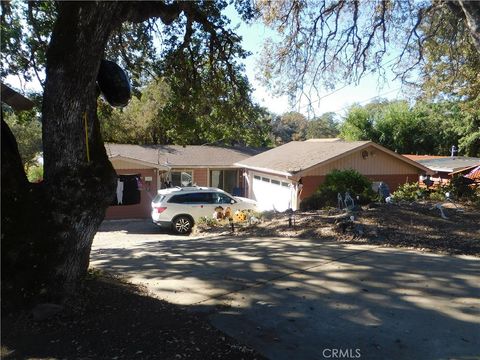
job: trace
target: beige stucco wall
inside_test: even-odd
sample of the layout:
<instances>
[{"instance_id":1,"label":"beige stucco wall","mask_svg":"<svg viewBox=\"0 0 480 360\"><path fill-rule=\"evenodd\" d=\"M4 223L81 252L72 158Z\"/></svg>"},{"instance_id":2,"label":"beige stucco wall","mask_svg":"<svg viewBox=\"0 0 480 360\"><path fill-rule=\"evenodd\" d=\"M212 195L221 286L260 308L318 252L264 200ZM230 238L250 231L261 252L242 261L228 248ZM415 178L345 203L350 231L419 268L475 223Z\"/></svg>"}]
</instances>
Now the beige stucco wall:
<instances>
[{"instance_id":1,"label":"beige stucco wall","mask_svg":"<svg viewBox=\"0 0 480 360\"><path fill-rule=\"evenodd\" d=\"M409 164L404 162L389 154L371 146L326 164L313 167L301 176L323 176L335 169L354 169L365 175L396 175L421 173L421 170ZM362 155L362 151L368 151L368 156L364 159Z\"/></svg>"}]
</instances>

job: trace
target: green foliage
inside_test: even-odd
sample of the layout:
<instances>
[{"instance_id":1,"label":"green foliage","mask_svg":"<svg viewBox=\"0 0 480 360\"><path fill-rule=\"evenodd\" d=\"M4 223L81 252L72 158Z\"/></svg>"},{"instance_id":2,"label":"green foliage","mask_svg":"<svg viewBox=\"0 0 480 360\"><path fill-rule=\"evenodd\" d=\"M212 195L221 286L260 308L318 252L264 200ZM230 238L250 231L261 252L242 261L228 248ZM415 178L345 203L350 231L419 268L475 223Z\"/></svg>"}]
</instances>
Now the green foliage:
<instances>
[{"instance_id":1,"label":"green foliage","mask_svg":"<svg viewBox=\"0 0 480 360\"><path fill-rule=\"evenodd\" d=\"M455 199L460 200L473 200L475 197L475 190L465 178L460 174L458 174L453 176L450 182L446 188L445 187L446 191L450 192L451 196Z\"/></svg>"},{"instance_id":2,"label":"green foliage","mask_svg":"<svg viewBox=\"0 0 480 360\"><path fill-rule=\"evenodd\" d=\"M413 183L406 183L399 186L396 191L392 194L393 198L397 201L403 200L408 201L414 201L425 198L426 194L426 189L420 188L418 182Z\"/></svg>"},{"instance_id":3,"label":"green foliage","mask_svg":"<svg viewBox=\"0 0 480 360\"><path fill-rule=\"evenodd\" d=\"M385 101L368 104L362 107L357 105L351 108L341 126L341 137L347 140L371 140L392 150L404 154L449 155L451 146L458 145L461 155L474 156L480 156L480 99L468 101L417 102L413 107L404 101L395 101L391 102Z\"/></svg>"},{"instance_id":4,"label":"green foliage","mask_svg":"<svg viewBox=\"0 0 480 360\"><path fill-rule=\"evenodd\" d=\"M146 144L158 143L163 144L167 144L167 136L168 124L162 124L161 118L163 110L167 103L170 96L170 89L164 81L158 80L150 82L142 91L141 96L133 96L127 107L123 109L114 109L104 102L99 102L98 107L98 115L100 122L103 136L105 141L119 143Z\"/></svg>"},{"instance_id":5,"label":"green foliage","mask_svg":"<svg viewBox=\"0 0 480 360\"><path fill-rule=\"evenodd\" d=\"M230 27L230 20L221 14L229 3L221 1L207 1L195 3L195 11L202 14L212 27L215 37L202 24L183 15L167 26L159 19L152 19L139 23L125 22L113 31L105 51L105 58L116 62L126 69L133 85L134 98L128 108L123 111L112 109L100 102L99 107L102 131L107 141L131 143L190 144L216 143L261 146L269 146L269 119L265 110L252 102L250 85L238 60L245 58L248 54L241 46L241 39ZM57 5L53 2L13 2L2 2L2 77L13 74L23 76L24 80L30 81L33 75L42 76L46 66L46 53L50 36L57 14ZM247 2L235 2L235 8L245 21L252 19L255 9Z\"/></svg>"},{"instance_id":6,"label":"green foliage","mask_svg":"<svg viewBox=\"0 0 480 360\"><path fill-rule=\"evenodd\" d=\"M338 136L339 132L335 118L335 113L330 112L324 114L318 118L309 121L307 126L306 133L306 139L319 138L334 138Z\"/></svg>"},{"instance_id":7,"label":"green foliage","mask_svg":"<svg viewBox=\"0 0 480 360\"><path fill-rule=\"evenodd\" d=\"M43 80L39 75L45 68L47 47L50 40L50 36L57 13L55 3L48 1L35 1L30 2L16 1L2 2L1 27L1 40L2 59L1 76L3 78L9 74L16 75L22 75L25 81L29 81L35 76L41 84Z\"/></svg>"},{"instance_id":8,"label":"green foliage","mask_svg":"<svg viewBox=\"0 0 480 360\"><path fill-rule=\"evenodd\" d=\"M16 139L20 154L25 168L27 169L36 164L36 158L42 150L42 128L38 118L38 113L34 110L15 113L12 111L5 111L4 119L10 128Z\"/></svg>"},{"instance_id":9,"label":"green foliage","mask_svg":"<svg viewBox=\"0 0 480 360\"><path fill-rule=\"evenodd\" d=\"M371 140L377 142L378 136L374 126L375 124L375 111L366 107L362 107L358 105L353 105L350 109L341 126L340 135L343 139L350 141L361 140Z\"/></svg>"},{"instance_id":10,"label":"green foliage","mask_svg":"<svg viewBox=\"0 0 480 360\"><path fill-rule=\"evenodd\" d=\"M437 190L430 192L428 198L432 201L436 201L441 202L446 200L446 198L445 193L443 189L437 189Z\"/></svg>"},{"instance_id":11,"label":"green foliage","mask_svg":"<svg viewBox=\"0 0 480 360\"><path fill-rule=\"evenodd\" d=\"M336 206L338 193L344 196L348 191L356 203L360 203L362 204L370 202L375 196L375 194L372 189L372 184L370 180L358 172L352 169L348 170L334 170L326 175L325 181L321 184L316 192L310 197L305 199L301 202L300 207L303 210L311 210L320 209L327 206ZM357 195L359 198L357 201Z\"/></svg>"},{"instance_id":12,"label":"green foliage","mask_svg":"<svg viewBox=\"0 0 480 360\"><path fill-rule=\"evenodd\" d=\"M297 112L288 112L273 118L271 124L271 133L273 138L273 142L277 145L281 145L287 143L291 141L302 141L306 139L307 128L309 124L305 116Z\"/></svg>"},{"instance_id":13,"label":"green foliage","mask_svg":"<svg viewBox=\"0 0 480 360\"><path fill-rule=\"evenodd\" d=\"M218 220L213 218L214 217L209 217L203 216L205 217L200 217L197 221L197 225L205 225L211 227L215 227L219 225L219 221Z\"/></svg>"},{"instance_id":14,"label":"green foliage","mask_svg":"<svg viewBox=\"0 0 480 360\"><path fill-rule=\"evenodd\" d=\"M434 33L426 41L424 45L424 61L421 70L421 77L423 81L420 85L425 98L438 100L448 98L452 99L469 100L477 98L480 94L480 82L478 76L480 72L480 57L468 29L463 21L446 8L440 8L436 13L430 14L425 18L425 23L422 30L435 29Z\"/></svg>"},{"instance_id":15,"label":"green foliage","mask_svg":"<svg viewBox=\"0 0 480 360\"><path fill-rule=\"evenodd\" d=\"M207 101L204 94L199 89L197 94L190 93L191 98L187 103L183 100L178 88L174 91L167 83L168 79L161 79L149 83L141 92L141 96L134 96L128 106L124 109L113 109L103 102L99 103L99 115L104 139L109 142L140 144L199 144L210 143L239 144L251 146L268 146L269 120L265 111L252 103L249 96L235 99L242 96L240 91L235 94L228 94L229 89L223 99L213 96ZM205 83L204 91L209 92L208 87Z\"/></svg>"},{"instance_id":16,"label":"green foliage","mask_svg":"<svg viewBox=\"0 0 480 360\"><path fill-rule=\"evenodd\" d=\"M30 166L27 171L27 177L30 182L35 183L43 180L43 170L44 170L42 165L32 165L34 166Z\"/></svg>"}]
</instances>

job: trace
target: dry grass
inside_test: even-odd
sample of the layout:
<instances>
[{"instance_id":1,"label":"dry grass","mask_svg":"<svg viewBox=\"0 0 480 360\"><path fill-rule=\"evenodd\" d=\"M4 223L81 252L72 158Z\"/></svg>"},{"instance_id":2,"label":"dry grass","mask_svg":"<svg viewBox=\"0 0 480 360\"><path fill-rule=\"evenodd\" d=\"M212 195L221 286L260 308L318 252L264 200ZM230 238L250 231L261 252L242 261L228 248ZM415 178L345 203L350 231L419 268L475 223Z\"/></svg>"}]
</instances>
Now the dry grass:
<instances>
[{"instance_id":1,"label":"dry grass","mask_svg":"<svg viewBox=\"0 0 480 360\"><path fill-rule=\"evenodd\" d=\"M444 204L444 211L447 219L442 218L439 211L433 202L407 203L394 205L388 204L375 204L371 207L365 207L359 211L348 213L334 209L299 213L295 214L293 227L289 227L289 216L284 214L275 214L267 216L261 223L252 226L237 224L235 234L246 236L272 236L293 237L326 238L336 241L349 243L382 245L387 246L412 248L439 253L456 254L464 254L480 256L480 211L472 207L449 204ZM197 234L225 233L231 234L226 226L215 228L199 227ZM354 221L350 222L350 216L354 216Z\"/></svg>"}]
</instances>

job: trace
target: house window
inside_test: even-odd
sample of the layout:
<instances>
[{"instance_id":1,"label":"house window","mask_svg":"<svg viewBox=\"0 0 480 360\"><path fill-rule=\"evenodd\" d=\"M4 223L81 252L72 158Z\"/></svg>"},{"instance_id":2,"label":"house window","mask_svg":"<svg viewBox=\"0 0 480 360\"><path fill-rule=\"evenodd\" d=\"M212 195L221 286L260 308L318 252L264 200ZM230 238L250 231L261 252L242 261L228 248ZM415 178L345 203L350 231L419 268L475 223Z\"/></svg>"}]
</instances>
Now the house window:
<instances>
[{"instance_id":1,"label":"house window","mask_svg":"<svg viewBox=\"0 0 480 360\"><path fill-rule=\"evenodd\" d=\"M272 179L271 182L271 183L276 185L280 185L280 181Z\"/></svg>"},{"instance_id":2,"label":"house window","mask_svg":"<svg viewBox=\"0 0 480 360\"><path fill-rule=\"evenodd\" d=\"M270 182L270 179L265 177L262 177L262 181L266 182Z\"/></svg>"},{"instance_id":3,"label":"house window","mask_svg":"<svg viewBox=\"0 0 480 360\"><path fill-rule=\"evenodd\" d=\"M255 174L254 179L259 180L261 179L261 177L256 175Z\"/></svg>"},{"instance_id":4,"label":"house window","mask_svg":"<svg viewBox=\"0 0 480 360\"><path fill-rule=\"evenodd\" d=\"M171 180L172 186L184 187L191 186L192 186L193 175L192 172L188 171L177 171L175 172L171 172Z\"/></svg>"},{"instance_id":5,"label":"house window","mask_svg":"<svg viewBox=\"0 0 480 360\"><path fill-rule=\"evenodd\" d=\"M219 188L227 192L232 193L234 192L234 188L237 187L238 174L237 170L211 170L210 172L211 186L214 187Z\"/></svg>"}]
</instances>

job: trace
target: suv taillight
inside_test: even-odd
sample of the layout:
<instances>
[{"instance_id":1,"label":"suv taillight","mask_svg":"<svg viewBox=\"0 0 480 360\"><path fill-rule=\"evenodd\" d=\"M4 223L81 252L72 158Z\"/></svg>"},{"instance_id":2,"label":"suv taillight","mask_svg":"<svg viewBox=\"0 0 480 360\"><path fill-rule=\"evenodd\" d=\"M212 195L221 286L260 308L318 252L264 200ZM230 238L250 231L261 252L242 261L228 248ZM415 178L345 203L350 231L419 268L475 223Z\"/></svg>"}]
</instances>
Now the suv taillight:
<instances>
[{"instance_id":1,"label":"suv taillight","mask_svg":"<svg viewBox=\"0 0 480 360\"><path fill-rule=\"evenodd\" d=\"M167 209L167 207L157 207L153 208L155 209L157 213L161 213Z\"/></svg>"}]
</instances>

